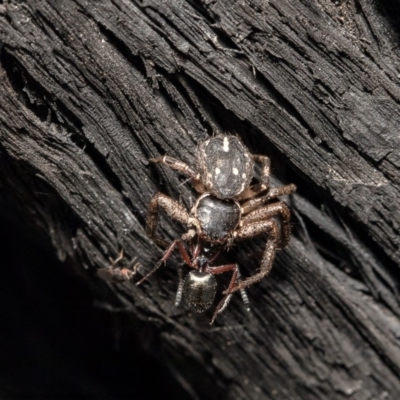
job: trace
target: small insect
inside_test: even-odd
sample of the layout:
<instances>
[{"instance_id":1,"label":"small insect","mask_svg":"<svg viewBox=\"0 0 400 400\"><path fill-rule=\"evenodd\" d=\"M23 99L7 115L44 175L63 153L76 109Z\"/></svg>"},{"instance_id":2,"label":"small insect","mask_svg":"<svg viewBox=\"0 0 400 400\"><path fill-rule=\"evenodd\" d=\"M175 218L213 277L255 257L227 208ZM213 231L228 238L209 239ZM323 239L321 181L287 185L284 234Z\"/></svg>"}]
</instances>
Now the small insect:
<instances>
[{"instance_id":1,"label":"small insect","mask_svg":"<svg viewBox=\"0 0 400 400\"><path fill-rule=\"evenodd\" d=\"M174 249L177 247L186 265L194 269L188 273L184 280L180 270L179 278L180 276L175 305L178 306L183 298L190 309L195 312L199 313L203 313L213 305L217 290L217 282L214 275L221 274L227 272L232 272L232 276L228 288L227 293L222 299L216 308L210 324L212 324L219 313L221 313L227 306L232 296L230 290L238 281L240 277L239 267L237 263L216 266L212 266L224 249L213 246L209 248L204 246L202 242L195 244L190 242L191 258L186 249L182 240L174 240L165 252L163 256L153 269L135 285L139 285L145 281L165 263L171 255ZM248 311L249 309L249 303L247 295L244 289L240 289L242 299Z\"/></svg>"},{"instance_id":2,"label":"small insect","mask_svg":"<svg viewBox=\"0 0 400 400\"><path fill-rule=\"evenodd\" d=\"M110 259L110 265L106 267L100 268L97 271L97 275L102 279L109 282L119 283L130 280L135 276L140 264L135 256L129 263L128 267L122 267L116 266L124 259L124 252L122 248L118 256L115 260Z\"/></svg>"},{"instance_id":3,"label":"small insect","mask_svg":"<svg viewBox=\"0 0 400 400\"><path fill-rule=\"evenodd\" d=\"M234 285L222 293L227 295L248 287L268 275L272 268L276 250L284 247L288 244L291 232L289 207L283 202L276 199L280 196L290 194L296 191L296 186L291 184L278 188L270 189L270 161L268 157L260 155L253 155L235 135L218 135L200 143L197 147L195 168L167 155L149 161L164 164L190 177L193 186L199 195L190 213L181 204L164 194L158 193L150 200L146 231L148 236L161 246L168 247L168 243L156 235L156 230L159 213L161 209L172 219L177 221L187 227L187 232L181 236L183 240L190 241L196 238L209 246L218 245L222 248L228 248L236 241L249 239L261 235L267 234L268 238L258 273L243 280L238 280ZM254 175L255 162L261 163L261 176L258 183L251 185Z\"/></svg>"}]
</instances>

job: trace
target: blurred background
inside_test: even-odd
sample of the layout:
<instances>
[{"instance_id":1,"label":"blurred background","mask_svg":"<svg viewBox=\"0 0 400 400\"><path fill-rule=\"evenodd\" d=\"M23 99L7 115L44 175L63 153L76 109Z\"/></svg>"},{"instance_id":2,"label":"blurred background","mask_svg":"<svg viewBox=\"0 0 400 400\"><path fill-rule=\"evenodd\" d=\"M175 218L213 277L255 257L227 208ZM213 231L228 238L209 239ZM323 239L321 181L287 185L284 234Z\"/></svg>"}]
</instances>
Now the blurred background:
<instances>
[{"instance_id":1,"label":"blurred background","mask_svg":"<svg viewBox=\"0 0 400 400\"><path fill-rule=\"evenodd\" d=\"M169 372L144 350L135 335L132 320L122 313L112 313L102 308L100 302L94 303L95 295L84 281L69 271L68 265L59 262L45 237L27 233L33 227L0 190L0 243L2 271L0 278L0 397L8 399L43 399L78 398L115 399L123 398L140 399L185 399L189 398Z\"/></svg>"}]
</instances>

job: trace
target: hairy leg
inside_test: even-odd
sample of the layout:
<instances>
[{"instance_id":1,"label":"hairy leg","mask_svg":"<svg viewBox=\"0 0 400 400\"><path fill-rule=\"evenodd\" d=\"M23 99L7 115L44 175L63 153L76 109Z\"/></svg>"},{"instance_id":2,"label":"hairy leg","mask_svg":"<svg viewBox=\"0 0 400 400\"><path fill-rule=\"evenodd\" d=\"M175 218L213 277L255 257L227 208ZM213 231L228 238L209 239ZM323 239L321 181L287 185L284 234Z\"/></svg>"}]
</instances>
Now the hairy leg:
<instances>
[{"instance_id":1,"label":"hairy leg","mask_svg":"<svg viewBox=\"0 0 400 400\"><path fill-rule=\"evenodd\" d=\"M285 247L288 243L290 238L291 230L290 220L291 214L289 209L287 205L283 202L277 202L255 210L249 213L242 218L241 223L241 227L255 222L259 222L270 219L270 218L279 216L281 219L281 234L279 246L281 248Z\"/></svg>"},{"instance_id":2,"label":"hairy leg","mask_svg":"<svg viewBox=\"0 0 400 400\"><path fill-rule=\"evenodd\" d=\"M150 159L149 161L153 163L158 163L163 164L188 176L193 179L197 179L198 180L200 179L200 175L196 174L196 172L192 168L182 161L176 159L172 157L165 155L167 156L163 156L155 158Z\"/></svg>"},{"instance_id":3,"label":"hairy leg","mask_svg":"<svg viewBox=\"0 0 400 400\"><path fill-rule=\"evenodd\" d=\"M267 156L259 155L253 155L254 159L261 164L261 182L263 186L263 190L267 190L269 188L270 182L270 160Z\"/></svg>"},{"instance_id":4,"label":"hairy leg","mask_svg":"<svg viewBox=\"0 0 400 400\"><path fill-rule=\"evenodd\" d=\"M268 157L260 155L253 155L254 160L261 164L261 183L251 186L244 191L239 197L239 201L245 200L256 196L265 191L269 189L270 181L270 160Z\"/></svg>"},{"instance_id":5,"label":"hairy leg","mask_svg":"<svg viewBox=\"0 0 400 400\"><path fill-rule=\"evenodd\" d=\"M260 197L256 198L250 199L241 206L242 214L243 215L247 214L255 209L271 200L281 196L290 194L296 191L296 187L293 183L282 187L270 189L266 194Z\"/></svg>"},{"instance_id":6,"label":"hairy leg","mask_svg":"<svg viewBox=\"0 0 400 400\"><path fill-rule=\"evenodd\" d=\"M206 189L202 183L201 184L200 174L196 173L194 169L185 163L172 157L168 156L160 156L162 157L153 158L148 161L155 163L163 164L167 166L184 174L192 179L192 184L195 189L198 193L202 193L206 192Z\"/></svg>"},{"instance_id":7,"label":"hairy leg","mask_svg":"<svg viewBox=\"0 0 400 400\"><path fill-rule=\"evenodd\" d=\"M180 204L174 200L167 196L161 193L157 193L151 200L149 204L148 213L148 217L146 223L146 234L152 239L160 246L165 248L169 245L167 242L157 236L156 235L156 230L160 208L165 211L168 216L172 219L181 223L186 226L188 223L189 215L186 209Z\"/></svg>"},{"instance_id":8,"label":"hairy leg","mask_svg":"<svg viewBox=\"0 0 400 400\"><path fill-rule=\"evenodd\" d=\"M254 222L244 226L235 232L235 238L240 239L248 239L263 234L269 234L260 267L260 272L250 277L249 277L235 285L230 291L231 294L237 291L248 287L264 278L270 273L280 238L279 235L279 228L277 222L273 219L268 221ZM228 290L223 293L228 294Z\"/></svg>"}]
</instances>

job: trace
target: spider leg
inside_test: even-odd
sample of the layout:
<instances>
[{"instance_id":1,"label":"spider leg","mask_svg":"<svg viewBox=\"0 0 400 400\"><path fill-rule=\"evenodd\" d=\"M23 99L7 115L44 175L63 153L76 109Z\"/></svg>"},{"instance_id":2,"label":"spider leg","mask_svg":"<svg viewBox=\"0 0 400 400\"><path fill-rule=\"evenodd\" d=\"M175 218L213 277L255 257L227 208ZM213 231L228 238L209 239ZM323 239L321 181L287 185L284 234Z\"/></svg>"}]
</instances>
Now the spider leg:
<instances>
[{"instance_id":1,"label":"spider leg","mask_svg":"<svg viewBox=\"0 0 400 400\"><path fill-rule=\"evenodd\" d=\"M263 234L269 234L269 238L268 238L261 263L260 270L258 273L241 281L230 290L223 291L226 295L248 287L264 278L270 273L280 238L278 223L274 220L266 220L268 221L252 222L244 226L235 232L235 237L238 239L248 239Z\"/></svg>"},{"instance_id":2,"label":"spider leg","mask_svg":"<svg viewBox=\"0 0 400 400\"><path fill-rule=\"evenodd\" d=\"M192 267L192 263L188 254L181 240L174 240L165 252L162 258L161 259L151 271L144 276L141 280L136 283L137 286L141 284L146 280L164 264L165 265L167 260L171 255L176 245L177 246L178 246L180 252L186 264L187 264Z\"/></svg>"},{"instance_id":3,"label":"spider leg","mask_svg":"<svg viewBox=\"0 0 400 400\"><path fill-rule=\"evenodd\" d=\"M199 180L200 176L189 166L185 163L179 160L172 157L165 155L167 156L163 156L155 158L150 159L149 161L153 163L158 163L163 164L188 176L193 179Z\"/></svg>"},{"instance_id":4,"label":"spider leg","mask_svg":"<svg viewBox=\"0 0 400 400\"><path fill-rule=\"evenodd\" d=\"M148 161L155 163L163 164L167 166L184 174L192 179L192 184L195 189L198 193L202 193L206 192L205 186L201 183L200 174L196 173L194 169L185 163L172 157L168 156L160 156L162 157L153 158Z\"/></svg>"},{"instance_id":5,"label":"spider leg","mask_svg":"<svg viewBox=\"0 0 400 400\"><path fill-rule=\"evenodd\" d=\"M238 264L230 264L226 265L212 267L207 267L205 271L214 275L219 274L226 272L233 271L230 283L225 296L220 302L216 308L212 318L210 324L213 324L218 314L222 312L226 308L230 301L232 296L232 290L236 283L237 284L240 277L240 273ZM245 305L247 310L250 311L249 305L249 301L246 293L244 289L240 289L243 301Z\"/></svg>"},{"instance_id":6,"label":"spider leg","mask_svg":"<svg viewBox=\"0 0 400 400\"><path fill-rule=\"evenodd\" d=\"M267 220L279 216L281 219L281 236L279 246L281 248L285 247L288 243L290 238L291 230L290 220L291 214L289 209L285 202L277 202L255 210L249 213L243 217L241 222L242 226L248 225L249 223L258 222L263 220Z\"/></svg>"},{"instance_id":7,"label":"spider leg","mask_svg":"<svg viewBox=\"0 0 400 400\"><path fill-rule=\"evenodd\" d=\"M267 156L259 155L253 155L254 160L261 164L261 183L253 185L249 187L239 196L239 200L245 200L256 196L265 191L269 189L270 181L270 160Z\"/></svg>"},{"instance_id":8,"label":"spider leg","mask_svg":"<svg viewBox=\"0 0 400 400\"><path fill-rule=\"evenodd\" d=\"M242 205L242 216L250 212L260 206L263 205L269 201L278 197L281 196L290 194L296 191L296 187L293 183L282 187L270 189L265 195L257 198L250 199Z\"/></svg>"},{"instance_id":9,"label":"spider leg","mask_svg":"<svg viewBox=\"0 0 400 400\"><path fill-rule=\"evenodd\" d=\"M149 204L148 213L148 217L146 223L146 234L152 239L160 246L165 248L169 245L167 242L157 236L155 232L157 226L158 216L160 208L164 210L169 217L187 226L189 219L189 215L186 209L179 203L167 196L161 193L157 193L151 200Z\"/></svg>"},{"instance_id":10,"label":"spider leg","mask_svg":"<svg viewBox=\"0 0 400 400\"><path fill-rule=\"evenodd\" d=\"M264 186L263 190L267 190L269 188L270 182L270 160L267 156L259 155L253 155L253 156L256 162L257 160L261 165L261 181L263 188Z\"/></svg>"}]
</instances>

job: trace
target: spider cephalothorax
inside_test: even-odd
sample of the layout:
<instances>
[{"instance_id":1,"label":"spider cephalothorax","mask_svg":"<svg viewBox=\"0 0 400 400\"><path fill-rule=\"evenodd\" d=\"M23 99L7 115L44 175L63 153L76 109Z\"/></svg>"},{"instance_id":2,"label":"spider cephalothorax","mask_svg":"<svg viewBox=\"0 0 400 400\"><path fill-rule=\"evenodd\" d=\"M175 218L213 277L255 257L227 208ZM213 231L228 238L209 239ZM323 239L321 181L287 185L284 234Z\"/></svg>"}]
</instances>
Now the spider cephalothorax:
<instances>
[{"instance_id":1,"label":"spider cephalothorax","mask_svg":"<svg viewBox=\"0 0 400 400\"><path fill-rule=\"evenodd\" d=\"M215 197L208 193L205 193L198 198L192 210L193 215L198 221L200 223L201 231L197 233L204 239L211 242L224 242L231 234L240 223L241 214L240 205L234 201L223 201Z\"/></svg>"}]
</instances>

